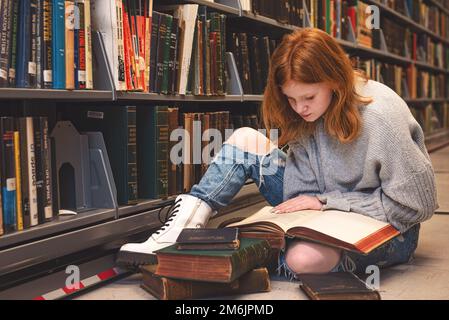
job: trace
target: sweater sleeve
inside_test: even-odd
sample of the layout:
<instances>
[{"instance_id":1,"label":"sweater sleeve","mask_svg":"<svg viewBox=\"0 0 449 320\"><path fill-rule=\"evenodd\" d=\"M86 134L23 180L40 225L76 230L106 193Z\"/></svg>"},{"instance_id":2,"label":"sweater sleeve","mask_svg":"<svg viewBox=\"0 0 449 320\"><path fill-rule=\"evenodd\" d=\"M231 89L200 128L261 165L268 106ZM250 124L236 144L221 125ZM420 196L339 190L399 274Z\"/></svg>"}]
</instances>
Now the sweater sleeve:
<instances>
[{"instance_id":1,"label":"sweater sleeve","mask_svg":"<svg viewBox=\"0 0 449 320\"><path fill-rule=\"evenodd\" d=\"M309 155L304 147L299 142L289 144L289 149L287 153L286 163L284 175L284 201L300 195L315 195L321 193L317 182L317 178L311 164Z\"/></svg>"},{"instance_id":2,"label":"sweater sleeve","mask_svg":"<svg viewBox=\"0 0 449 320\"><path fill-rule=\"evenodd\" d=\"M349 192L332 191L318 196L319 200L324 204L322 210L333 209L358 213L372 217L376 219L388 222L401 232L405 232L409 228L414 225L430 218L438 207L434 174L424 143L424 135L418 124L414 120L409 127L410 131L401 135L387 122L381 124L370 142L370 148L378 161L380 186L368 192L355 191Z\"/></svg>"}]
</instances>

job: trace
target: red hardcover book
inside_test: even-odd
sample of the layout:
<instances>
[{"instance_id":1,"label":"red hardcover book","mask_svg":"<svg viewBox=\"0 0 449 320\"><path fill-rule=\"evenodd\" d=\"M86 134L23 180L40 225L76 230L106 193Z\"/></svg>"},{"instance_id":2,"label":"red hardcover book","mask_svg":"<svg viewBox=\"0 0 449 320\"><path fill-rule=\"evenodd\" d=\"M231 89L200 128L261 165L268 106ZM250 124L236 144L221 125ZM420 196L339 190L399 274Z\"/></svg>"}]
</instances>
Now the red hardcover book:
<instances>
[{"instance_id":1,"label":"red hardcover book","mask_svg":"<svg viewBox=\"0 0 449 320\"><path fill-rule=\"evenodd\" d=\"M128 8L125 0L122 5L123 19L123 35L124 39L125 65L125 78L127 90L135 90L134 83L133 69L132 67L134 58L134 54L133 54L130 36L130 29L128 17Z\"/></svg>"}]
</instances>

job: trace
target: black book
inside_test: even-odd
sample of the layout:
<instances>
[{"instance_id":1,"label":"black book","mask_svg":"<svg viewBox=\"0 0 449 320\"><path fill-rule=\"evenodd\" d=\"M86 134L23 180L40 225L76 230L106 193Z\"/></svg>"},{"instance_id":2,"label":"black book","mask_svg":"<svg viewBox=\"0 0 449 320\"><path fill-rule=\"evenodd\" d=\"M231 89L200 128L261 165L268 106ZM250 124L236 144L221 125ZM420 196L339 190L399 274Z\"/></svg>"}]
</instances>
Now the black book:
<instances>
[{"instance_id":1,"label":"black book","mask_svg":"<svg viewBox=\"0 0 449 320\"><path fill-rule=\"evenodd\" d=\"M261 66L260 61L261 63L259 44L259 38L256 36L250 36L249 48L250 52L249 57L250 55L250 65L252 85L253 93L256 94L260 94L262 91L262 73Z\"/></svg>"},{"instance_id":2,"label":"black book","mask_svg":"<svg viewBox=\"0 0 449 320\"><path fill-rule=\"evenodd\" d=\"M380 300L381 298L378 291L368 288L364 282L352 273L346 272L335 272L337 273L319 274L300 274L299 278L301 282L300 288L307 294L310 299L315 300Z\"/></svg>"},{"instance_id":3,"label":"black book","mask_svg":"<svg viewBox=\"0 0 449 320\"><path fill-rule=\"evenodd\" d=\"M39 37L38 30L38 4L39 0L30 0L30 8L31 30L31 49L30 60L28 66L28 70L30 82L30 88L39 88L37 73L38 69L37 60L39 56L37 51L41 49L38 42Z\"/></svg>"},{"instance_id":4,"label":"black book","mask_svg":"<svg viewBox=\"0 0 449 320\"><path fill-rule=\"evenodd\" d=\"M9 82L8 77L10 62L9 58L10 54L11 40L12 42L11 33L11 29L13 17L13 0L2 0L0 8L0 13L2 16L0 20L1 21L0 32L0 87L9 87Z\"/></svg>"},{"instance_id":5,"label":"black book","mask_svg":"<svg viewBox=\"0 0 449 320\"><path fill-rule=\"evenodd\" d=\"M53 215L52 200L51 172L50 163L51 158L48 135L48 121L46 117L33 117L33 123L35 146L36 172L37 203L39 224L43 223L51 219Z\"/></svg>"},{"instance_id":6,"label":"black book","mask_svg":"<svg viewBox=\"0 0 449 320\"><path fill-rule=\"evenodd\" d=\"M240 49L240 56L241 60L240 62L242 70L240 76L244 93L249 94L253 93L253 89L251 85L251 78L250 65L249 58L250 60L248 49L248 35L245 33L240 33L238 34Z\"/></svg>"},{"instance_id":7,"label":"black book","mask_svg":"<svg viewBox=\"0 0 449 320\"><path fill-rule=\"evenodd\" d=\"M176 68L178 53L178 48L179 26L179 21L177 18L173 18L171 34L170 43L170 49L168 65L168 94L176 94Z\"/></svg>"},{"instance_id":8,"label":"black book","mask_svg":"<svg viewBox=\"0 0 449 320\"><path fill-rule=\"evenodd\" d=\"M9 62L10 60L9 73L9 87L15 87L16 83L16 71L17 49L18 26L19 16L19 1L14 1L13 9L13 13L11 31L11 42L10 55Z\"/></svg>"},{"instance_id":9,"label":"black book","mask_svg":"<svg viewBox=\"0 0 449 320\"><path fill-rule=\"evenodd\" d=\"M157 51L156 73L155 80L155 92L160 93L161 91L163 79L164 69L164 55L165 47L167 43L166 38L167 37L168 23L169 18L167 14L161 14L160 21L159 29L157 34L158 38L157 42L158 44L156 49Z\"/></svg>"},{"instance_id":10,"label":"black book","mask_svg":"<svg viewBox=\"0 0 449 320\"><path fill-rule=\"evenodd\" d=\"M43 31L42 38L43 42L42 55L42 72L43 88L53 88L52 69L53 49L52 44L53 38L52 33L53 29L52 24L52 9L53 7L52 0L43 0Z\"/></svg>"}]
</instances>

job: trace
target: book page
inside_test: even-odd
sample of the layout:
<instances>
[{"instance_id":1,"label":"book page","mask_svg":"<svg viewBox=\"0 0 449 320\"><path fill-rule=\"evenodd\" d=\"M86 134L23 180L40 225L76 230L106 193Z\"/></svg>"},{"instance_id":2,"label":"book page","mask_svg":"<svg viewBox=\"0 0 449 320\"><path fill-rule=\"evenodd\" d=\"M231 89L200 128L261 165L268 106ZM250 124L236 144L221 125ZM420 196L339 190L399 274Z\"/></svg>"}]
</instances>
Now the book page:
<instances>
[{"instance_id":1,"label":"book page","mask_svg":"<svg viewBox=\"0 0 449 320\"><path fill-rule=\"evenodd\" d=\"M286 234L289 229L296 227L303 227L314 230L345 242L354 244L368 236L375 233L389 224L360 214L335 210L328 210L324 211L314 210L304 210L281 214L276 214L268 212L273 208L270 206L265 206L254 214L247 218L239 222L231 224L227 227L236 227L259 222L269 222L277 224Z\"/></svg>"},{"instance_id":2,"label":"book page","mask_svg":"<svg viewBox=\"0 0 449 320\"><path fill-rule=\"evenodd\" d=\"M264 221L273 223L277 225L285 232L292 227L298 226L302 226L307 223L310 219L313 219L316 214L322 213L321 211L309 210L298 211L289 213L279 214L271 213L270 210L274 207L270 206L265 206L259 210L254 214L243 220L239 222L228 225L228 227L233 227L251 224L251 223L262 222Z\"/></svg>"},{"instance_id":3,"label":"book page","mask_svg":"<svg viewBox=\"0 0 449 320\"><path fill-rule=\"evenodd\" d=\"M390 224L360 214L349 212L345 212L334 210L327 210L315 216L315 218L308 221L303 226L322 233L351 244L355 244L359 241L368 236L375 233L381 229L389 225Z\"/></svg>"}]
</instances>

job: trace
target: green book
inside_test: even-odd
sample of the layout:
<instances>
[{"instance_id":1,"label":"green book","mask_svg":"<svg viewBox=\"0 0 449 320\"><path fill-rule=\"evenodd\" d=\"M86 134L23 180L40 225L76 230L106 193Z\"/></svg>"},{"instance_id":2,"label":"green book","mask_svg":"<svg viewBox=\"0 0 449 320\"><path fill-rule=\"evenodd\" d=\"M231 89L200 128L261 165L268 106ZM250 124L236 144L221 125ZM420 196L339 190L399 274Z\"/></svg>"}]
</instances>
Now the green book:
<instances>
[{"instance_id":1,"label":"green book","mask_svg":"<svg viewBox=\"0 0 449 320\"><path fill-rule=\"evenodd\" d=\"M146 199L155 199L166 198L168 194L168 172L169 148L168 115L168 106L137 106L137 163L139 175L137 181L139 198Z\"/></svg>"},{"instance_id":2,"label":"green book","mask_svg":"<svg viewBox=\"0 0 449 320\"><path fill-rule=\"evenodd\" d=\"M238 250L177 250L177 244L156 251L158 266L156 270L157 275L171 278L212 282L229 283L235 280L245 273L256 268L265 266L268 264L270 256L270 246L267 240L242 238L240 240L240 246Z\"/></svg>"},{"instance_id":3,"label":"green book","mask_svg":"<svg viewBox=\"0 0 449 320\"><path fill-rule=\"evenodd\" d=\"M169 90L169 85L168 81L169 77L169 71L170 51L171 35L172 31L173 17L167 14L165 22L166 24L166 29L164 39L163 50L162 48L163 55L162 74L161 93L166 94L168 94Z\"/></svg>"}]
</instances>

